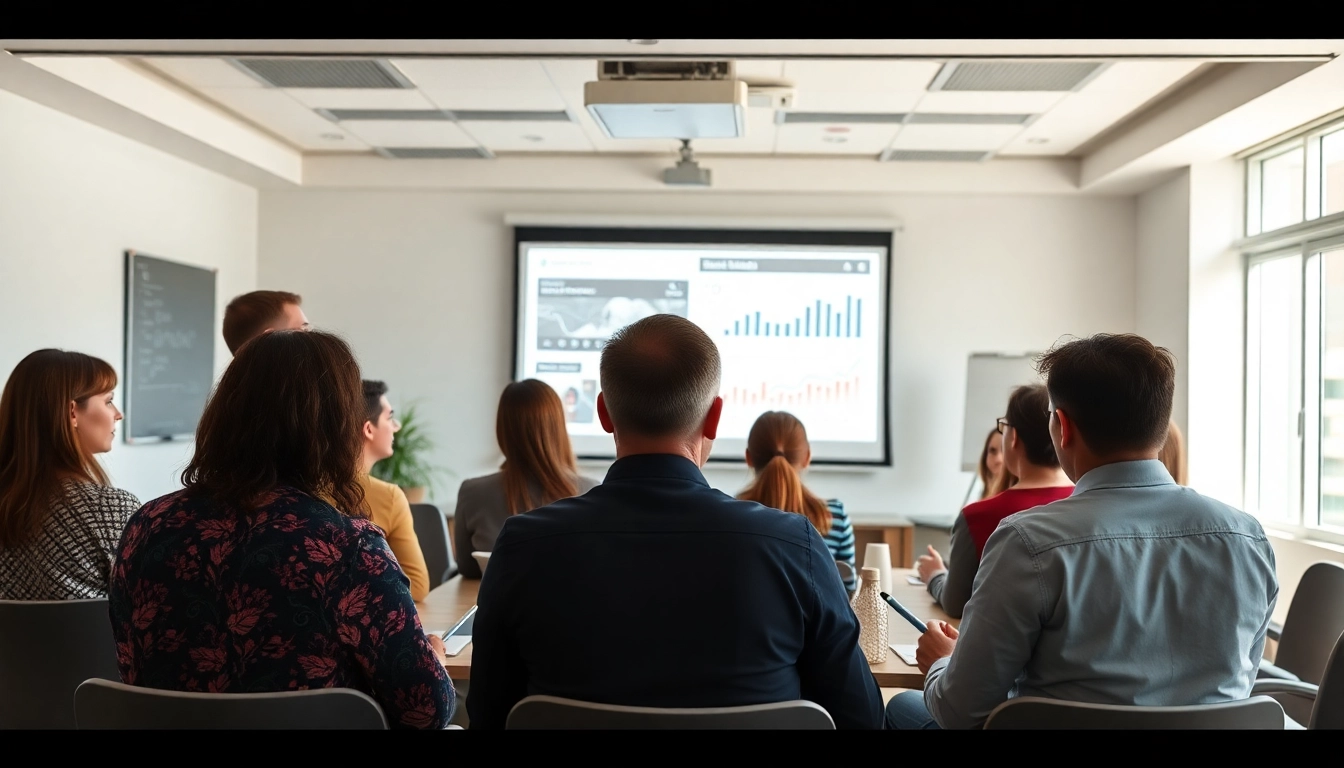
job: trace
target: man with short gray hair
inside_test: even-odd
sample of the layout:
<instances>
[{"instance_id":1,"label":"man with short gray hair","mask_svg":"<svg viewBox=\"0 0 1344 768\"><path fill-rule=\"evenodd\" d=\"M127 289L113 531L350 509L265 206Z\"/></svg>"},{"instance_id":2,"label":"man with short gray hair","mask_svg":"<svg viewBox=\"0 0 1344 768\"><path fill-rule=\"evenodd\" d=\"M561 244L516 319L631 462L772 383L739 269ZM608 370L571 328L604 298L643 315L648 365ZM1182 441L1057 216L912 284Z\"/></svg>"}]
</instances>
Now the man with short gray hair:
<instances>
[{"instance_id":1,"label":"man with short gray hair","mask_svg":"<svg viewBox=\"0 0 1344 768\"><path fill-rule=\"evenodd\" d=\"M602 484L586 493L511 518L503 525L481 585L473 631L472 694L466 702L472 728L502 728L513 705L528 695L542 694L609 704L657 707L724 707L807 699L827 709L838 728L881 728L882 698L858 643L859 627L828 548L807 519L732 497L709 487L701 471L716 436L722 408L719 351L704 331L682 317L656 314L619 330L602 350L597 411L603 428L614 435L617 457Z\"/></svg>"}]
</instances>

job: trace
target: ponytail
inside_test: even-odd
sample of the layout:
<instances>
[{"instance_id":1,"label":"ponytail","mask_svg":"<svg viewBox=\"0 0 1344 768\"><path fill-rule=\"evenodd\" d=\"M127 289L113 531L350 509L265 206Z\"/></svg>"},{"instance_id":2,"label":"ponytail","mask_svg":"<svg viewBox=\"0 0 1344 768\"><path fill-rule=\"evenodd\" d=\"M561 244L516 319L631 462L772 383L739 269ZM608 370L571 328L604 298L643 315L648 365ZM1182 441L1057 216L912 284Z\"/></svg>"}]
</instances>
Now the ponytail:
<instances>
[{"instance_id":1,"label":"ponytail","mask_svg":"<svg viewBox=\"0 0 1344 768\"><path fill-rule=\"evenodd\" d=\"M758 470L753 483L739 495L740 499L755 501L769 507L788 512L804 515L823 536L829 533L831 525L831 512L825 503L805 488L798 472L782 453L777 452L766 465Z\"/></svg>"}]
</instances>

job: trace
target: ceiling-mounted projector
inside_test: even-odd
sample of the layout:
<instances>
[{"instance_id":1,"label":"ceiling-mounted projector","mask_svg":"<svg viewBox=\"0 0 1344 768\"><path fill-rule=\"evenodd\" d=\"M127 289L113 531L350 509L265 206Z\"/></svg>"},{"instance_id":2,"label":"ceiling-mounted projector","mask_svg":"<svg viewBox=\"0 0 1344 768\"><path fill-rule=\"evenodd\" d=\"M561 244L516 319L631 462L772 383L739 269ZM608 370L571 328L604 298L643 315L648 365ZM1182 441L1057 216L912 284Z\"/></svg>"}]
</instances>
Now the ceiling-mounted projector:
<instances>
[{"instance_id":1,"label":"ceiling-mounted projector","mask_svg":"<svg viewBox=\"0 0 1344 768\"><path fill-rule=\"evenodd\" d=\"M748 88L746 82L735 79L733 61L695 62L654 62L642 61L600 61L597 81L585 83L585 106L606 135L612 138L649 139L739 138L745 135Z\"/></svg>"}]
</instances>

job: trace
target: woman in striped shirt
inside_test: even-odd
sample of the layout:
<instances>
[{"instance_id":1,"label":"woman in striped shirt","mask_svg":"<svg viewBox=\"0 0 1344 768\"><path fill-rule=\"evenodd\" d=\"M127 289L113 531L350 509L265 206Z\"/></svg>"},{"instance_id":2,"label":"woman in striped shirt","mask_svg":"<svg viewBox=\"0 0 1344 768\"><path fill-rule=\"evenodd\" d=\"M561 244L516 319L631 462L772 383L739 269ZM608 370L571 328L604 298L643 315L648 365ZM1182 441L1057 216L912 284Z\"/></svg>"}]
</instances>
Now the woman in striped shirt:
<instances>
[{"instance_id":1,"label":"woman in striped shirt","mask_svg":"<svg viewBox=\"0 0 1344 768\"><path fill-rule=\"evenodd\" d=\"M738 498L757 502L779 510L805 515L821 535L836 561L848 563L852 575L855 562L855 541L852 526L841 501L833 499L824 501L809 491L802 482L800 473L809 465L811 457L810 447L803 424L790 413L779 411L770 411L761 415L750 430L745 459L756 475L751 485L740 493ZM851 574L844 578L845 589L851 592L858 586Z\"/></svg>"}]
</instances>

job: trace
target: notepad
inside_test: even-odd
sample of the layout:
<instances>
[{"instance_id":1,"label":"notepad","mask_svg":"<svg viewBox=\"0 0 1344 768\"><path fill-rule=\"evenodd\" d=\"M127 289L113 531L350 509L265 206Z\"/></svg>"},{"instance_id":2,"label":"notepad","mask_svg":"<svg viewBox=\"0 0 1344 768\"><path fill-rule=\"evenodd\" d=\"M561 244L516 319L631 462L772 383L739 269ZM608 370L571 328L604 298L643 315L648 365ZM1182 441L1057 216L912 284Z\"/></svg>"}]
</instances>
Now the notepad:
<instances>
[{"instance_id":1,"label":"notepad","mask_svg":"<svg viewBox=\"0 0 1344 768\"><path fill-rule=\"evenodd\" d=\"M917 576L907 576L906 579L908 584L916 586L923 586L924 582Z\"/></svg>"},{"instance_id":2,"label":"notepad","mask_svg":"<svg viewBox=\"0 0 1344 768\"><path fill-rule=\"evenodd\" d=\"M894 652L907 664L913 666L917 666L916 655L917 644L889 644L890 649Z\"/></svg>"},{"instance_id":3,"label":"notepad","mask_svg":"<svg viewBox=\"0 0 1344 768\"><path fill-rule=\"evenodd\" d=\"M454 635L444 639L445 653L450 657L459 655L470 643L472 639L471 635Z\"/></svg>"}]
</instances>

